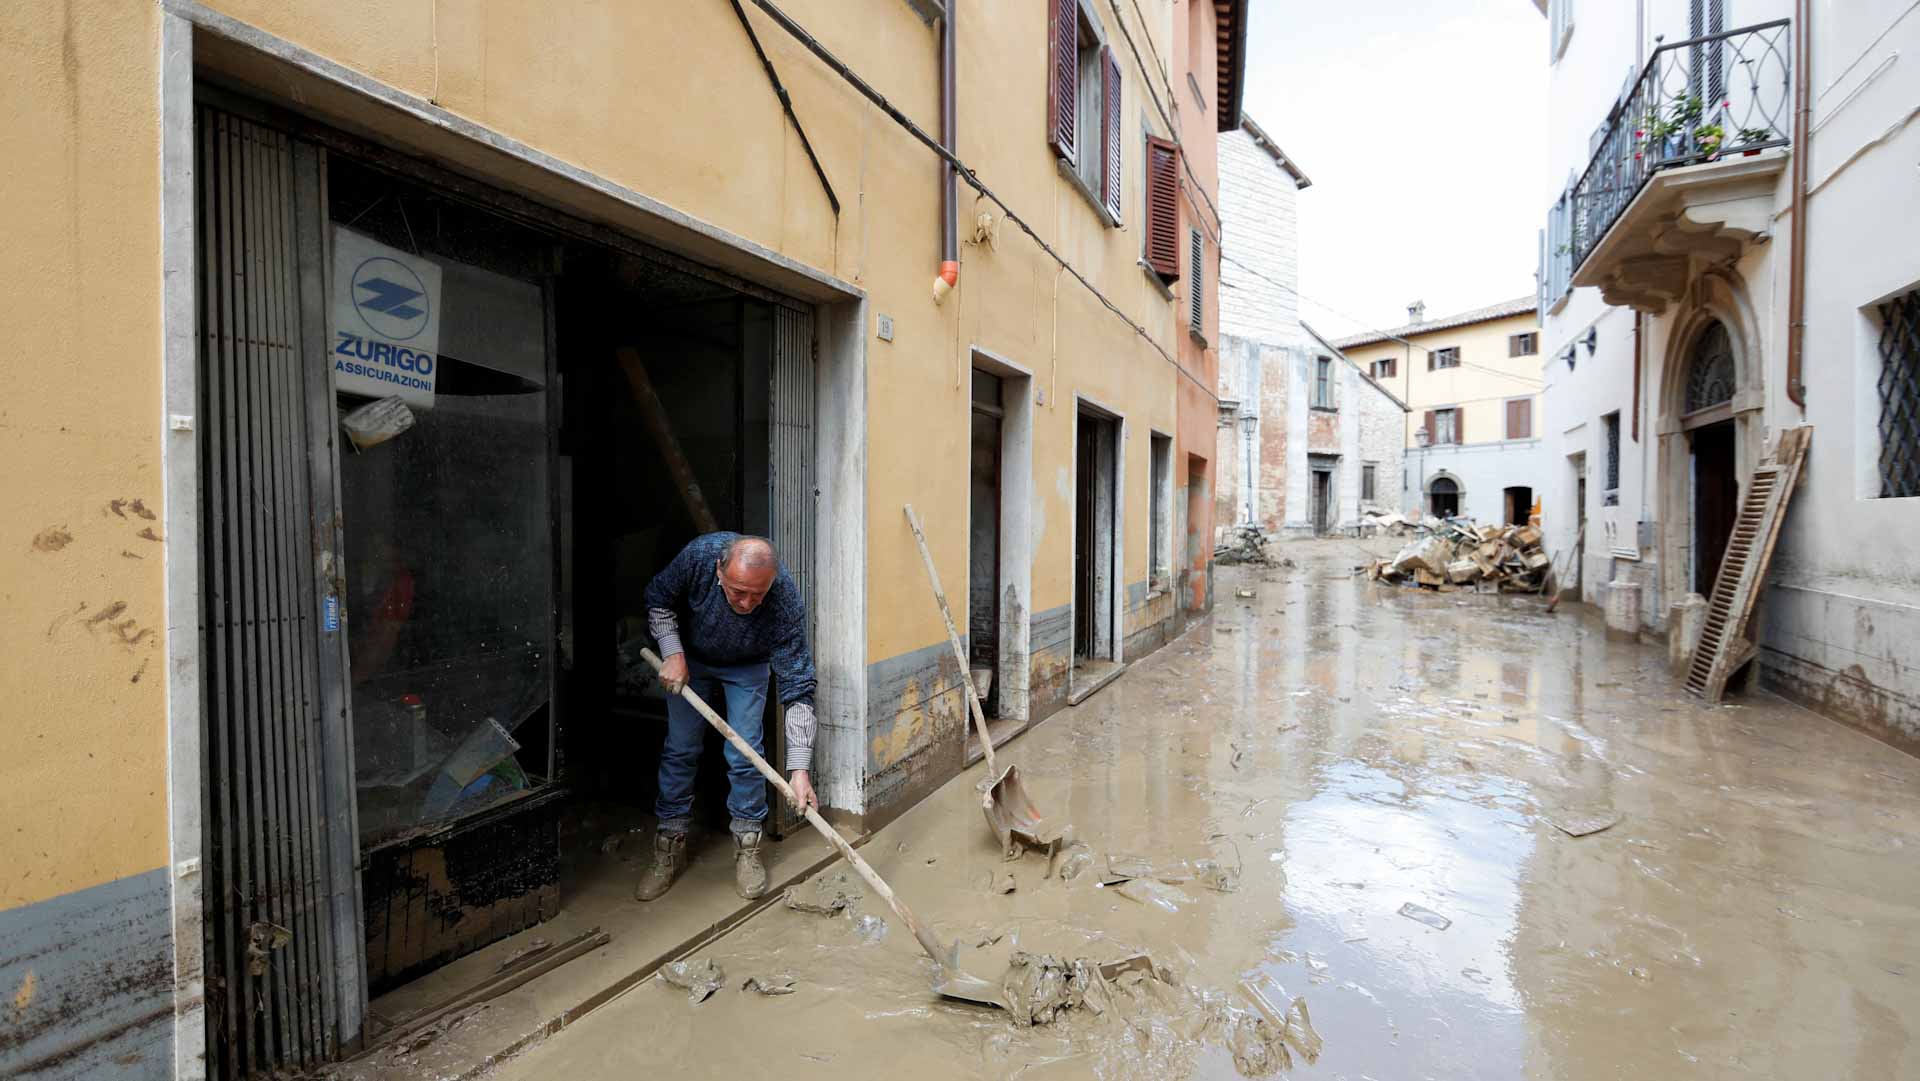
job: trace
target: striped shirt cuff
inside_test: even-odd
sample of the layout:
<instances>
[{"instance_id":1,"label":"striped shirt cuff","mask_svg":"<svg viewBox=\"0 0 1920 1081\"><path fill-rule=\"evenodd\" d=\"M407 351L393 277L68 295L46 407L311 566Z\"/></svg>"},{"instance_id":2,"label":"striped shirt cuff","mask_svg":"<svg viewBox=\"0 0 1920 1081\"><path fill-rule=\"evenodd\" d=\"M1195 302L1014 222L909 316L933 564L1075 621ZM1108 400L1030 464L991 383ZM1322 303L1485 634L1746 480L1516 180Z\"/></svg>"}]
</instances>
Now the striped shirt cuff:
<instances>
[{"instance_id":1,"label":"striped shirt cuff","mask_svg":"<svg viewBox=\"0 0 1920 1081\"><path fill-rule=\"evenodd\" d=\"M672 610L663 608L648 608L648 621L649 629L659 647L660 654L663 659L683 653L684 649L678 631L677 618Z\"/></svg>"},{"instance_id":2,"label":"striped shirt cuff","mask_svg":"<svg viewBox=\"0 0 1920 1081\"><path fill-rule=\"evenodd\" d=\"M787 706L784 719L784 730L786 738L785 768L790 772L796 770L811 770L814 743L817 730L817 720L812 704L796 702Z\"/></svg>"}]
</instances>

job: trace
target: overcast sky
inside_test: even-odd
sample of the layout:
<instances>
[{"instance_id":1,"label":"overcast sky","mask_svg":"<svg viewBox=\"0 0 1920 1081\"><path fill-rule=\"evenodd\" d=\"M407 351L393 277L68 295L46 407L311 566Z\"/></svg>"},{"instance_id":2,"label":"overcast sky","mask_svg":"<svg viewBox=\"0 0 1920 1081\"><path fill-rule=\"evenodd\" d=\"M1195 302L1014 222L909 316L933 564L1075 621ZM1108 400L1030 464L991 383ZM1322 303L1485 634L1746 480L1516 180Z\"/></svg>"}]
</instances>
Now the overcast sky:
<instances>
[{"instance_id":1,"label":"overcast sky","mask_svg":"<svg viewBox=\"0 0 1920 1081\"><path fill-rule=\"evenodd\" d=\"M1547 212L1544 148L1531 134L1546 129L1546 21L1528 0L1342 0L1329 3L1255 0L1249 29L1245 109L1313 181L1299 196L1301 317L1332 337L1406 322L1406 304L1424 298L1430 318L1532 293L1538 237Z\"/></svg>"}]
</instances>

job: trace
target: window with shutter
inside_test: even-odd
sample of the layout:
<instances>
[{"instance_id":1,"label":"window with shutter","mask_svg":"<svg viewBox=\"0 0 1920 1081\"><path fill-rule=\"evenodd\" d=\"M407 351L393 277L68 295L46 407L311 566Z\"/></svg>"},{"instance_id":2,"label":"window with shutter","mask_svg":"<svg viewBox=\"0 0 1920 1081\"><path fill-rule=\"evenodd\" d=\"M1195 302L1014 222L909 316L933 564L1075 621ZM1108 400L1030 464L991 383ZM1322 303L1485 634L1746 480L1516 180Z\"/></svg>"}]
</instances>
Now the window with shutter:
<instances>
[{"instance_id":1,"label":"window with shutter","mask_svg":"<svg viewBox=\"0 0 1920 1081\"><path fill-rule=\"evenodd\" d=\"M1188 274L1188 288L1190 329L1193 335L1204 338L1204 297L1202 268L1205 252L1203 235L1197 228L1189 231L1190 241L1190 262Z\"/></svg>"},{"instance_id":2,"label":"window with shutter","mask_svg":"<svg viewBox=\"0 0 1920 1081\"><path fill-rule=\"evenodd\" d=\"M1507 402L1507 429L1506 438L1511 439L1524 439L1531 438L1531 399L1515 399Z\"/></svg>"},{"instance_id":3,"label":"window with shutter","mask_svg":"<svg viewBox=\"0 0 1920 1081\"><path fill-rule=\"evenodd\" d=\"M1102 141L1104 165L1101 189L1104 207L1115 223L1121 221L1122 161L1121 138L1122 99L1119 67L1111 47L1104 46L1100 49L1102 80Z\"/></svg>"},{"instance_id":4,"label":"window with shutter","mask_svg":"<svg viewBox=\"0 0 1920 1081\"><path fill-rule=\"evenodd\" d=\"M1071 163L1077 163L1076 123L1077 113L1079 19L1077 0L1050 0L1048 106L1049 142L1059 156Z\"/></svg>"},{"instance_id":5,"label":"window with shutter","mask_svg":"<svg viewBox=\"0 0 1920 1081\"><path fill-rule=\"evenodd\" d=\"M1146 224L1144 257L1150 268L1167 284L1180 278L1178 243L1179 198L1179 149L1174 143L1148 135L1146 142L1145 209Z\"/></svg>"}]
</instances>

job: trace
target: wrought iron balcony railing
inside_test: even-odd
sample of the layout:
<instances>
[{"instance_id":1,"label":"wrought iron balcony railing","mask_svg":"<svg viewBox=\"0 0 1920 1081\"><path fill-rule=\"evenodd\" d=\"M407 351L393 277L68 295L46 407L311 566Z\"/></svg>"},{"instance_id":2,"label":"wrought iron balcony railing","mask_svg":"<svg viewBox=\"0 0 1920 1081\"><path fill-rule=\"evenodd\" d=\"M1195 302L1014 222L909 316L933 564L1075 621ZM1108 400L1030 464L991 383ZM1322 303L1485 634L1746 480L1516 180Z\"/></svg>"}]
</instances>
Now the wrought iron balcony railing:
<instances>
[{"instance_id":1,"label":"wrought iron balcony railing","mask_svg":"<svg viewBox=\"0 0 1920 1081\"><path fill-rule=\"evenodd\" d=\"M1783 19L1657 47L1626 95L1615 105L1586 170L1575 183L1565 215L1558 225L1555 255L1569 256L1564 273L1571 278L1656 171L1787 145L1791 108L1790 25Z\"/></svg>"}]
</instances>

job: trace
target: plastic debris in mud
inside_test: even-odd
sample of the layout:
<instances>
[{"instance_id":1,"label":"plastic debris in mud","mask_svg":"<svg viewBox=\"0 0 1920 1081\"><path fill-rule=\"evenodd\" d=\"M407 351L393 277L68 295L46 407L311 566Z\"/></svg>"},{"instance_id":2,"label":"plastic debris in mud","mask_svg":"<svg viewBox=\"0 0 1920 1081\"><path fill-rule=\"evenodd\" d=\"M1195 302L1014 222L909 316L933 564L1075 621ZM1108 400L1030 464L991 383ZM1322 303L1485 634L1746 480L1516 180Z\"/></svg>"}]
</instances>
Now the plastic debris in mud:
<instances>
[{"instance_id":1,"label":"plastic debris in mud","mask_svg":"<svg viewBox=\"0 0 1920 1081\"><path fill-rule=\"evenodd\" d=\"M1178 912L1183 904L1192 904L1194 898L1177 887L1149 878L1137 878L1124 881L1117 888L1122 895L1140 903L1158 907L1170 912Z\"/></svg>"},{"instance_id":2,"label":"plastic debris in mud","mask_svg":"<svg viewBox=\"0 0 1920 1081\"><path fill-rule=\"evenodd\" d=\"M1076 842L1056 858L1057 874L1062 883L1075 880L1091 866L1093 857L1090 847L1080 842Z\"/></svg>"},{"instance_id":3,"label":"plastic debris in mud","mask_svg":"<svg viewBox=\"0 0 1920 1081\"><path fill-rule=\"evenodd\" d=\"M1017 891L1017 883L1011 871L990 875L989 883L989 893L996 895L1009 895Z\"/></svg>"},{"instance_id":4,"label":"plastic debris in mud","mask_svg":"<svg viewBox=\"0 0 1920 1081\"><path fill-rule=\"evenodd\" d=\"M1450 927L1452 921L1447 917L1415 903L1407 902L1400 907L1398 914L1438 930L1444 931Z\"/></svg>"},{"instance_id":5,"label":"plastic debris in mud","mask_svg":"<svg viewBox=\"0 0 1920 1081\"><path fill-rule=\"evenodd\" d=\"M857 916L854 922L855 934L865 944L876 945L883 941L888 931L888 923L884 918L870 914Z\"/></svg>"},{"instance_id":6,"label":"plastic debris in mud","mask_svg":"<svg viewBox=\"0 0 1920 1081\"><path fill-rule=\"evenodd\" d=\"M669 984L687 990L690 1003L698 1004L710 997L723 985L725 978L723 970L711 958L698 960L686 960L671 962L661 967L660 972L662 979Z\"/></svg>"},{"instance_id":7,"label":"plastic debris in mud","mask_svg":"<svg viewBox=\"0 0 1920 1081\"><path fill-rule=\"evenodd\" d=\"M764 996L775 996L791 994L796 991L796 980L794 976L786 974L776 974L765 976L750 976L741 986L742 991L751 990Z\"/></svg>"}]
</instances>

